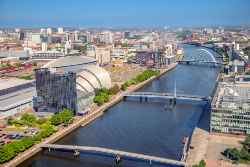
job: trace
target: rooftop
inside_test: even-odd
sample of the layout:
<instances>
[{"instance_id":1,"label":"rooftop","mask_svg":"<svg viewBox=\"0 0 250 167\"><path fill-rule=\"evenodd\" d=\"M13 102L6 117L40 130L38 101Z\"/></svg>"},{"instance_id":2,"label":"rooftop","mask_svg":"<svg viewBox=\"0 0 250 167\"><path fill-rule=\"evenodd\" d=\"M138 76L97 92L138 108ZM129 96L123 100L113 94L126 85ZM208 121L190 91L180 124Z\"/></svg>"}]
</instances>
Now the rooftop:
<instances>
[{"instance_id":1,"label":"rooftop","mask_svg":"<svg viewBox=\"0 0 250 167\"><path fill-rule=\"evenodd\" d=\"M50 62L47 64L41 67L44 68L49 68L54 67L52 68L61 67L75 66L77 65L86 64L94 62L97 62L97 60L86 56L66 56L68 57L63 57Z\"/></svg>"}]
</instances>

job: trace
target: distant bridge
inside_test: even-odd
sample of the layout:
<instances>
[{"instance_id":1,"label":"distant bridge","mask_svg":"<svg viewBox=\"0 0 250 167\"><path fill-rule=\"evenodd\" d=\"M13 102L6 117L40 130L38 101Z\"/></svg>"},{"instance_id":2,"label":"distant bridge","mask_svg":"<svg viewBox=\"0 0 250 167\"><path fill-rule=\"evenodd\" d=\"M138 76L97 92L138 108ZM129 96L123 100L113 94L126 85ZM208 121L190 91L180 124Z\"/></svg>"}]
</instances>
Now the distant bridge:
<instances>
[{"instance_id":1,"label":"distant bridge","mask_svg":"<svg viewBox=\"0 0 250 167\"><path fill-rule=\"evenodd\" d=\"M41 144L40 147L49 149L49 152L51 149L60 150L70 150L78 152L78 150L86 151L103 152L101 153L112 154L122 156L130 157L134 158L147 160L151 162L151 161L164 163L178 165L186 166L189 165L185 162L163 158L152 156L140 154L128 152L121 151L109 149L97 147L78 146L69 145L65 145L47 144Z\"/></svg>"},{"instance_id":2,"label":"distant bridge","mask_svg":"<svg viewBox=\"0 0 250 167\"><path fill-rule=\"evenodd\" d=\"M177 60L177 62L187 62L185 63L189 64L189 62L197 62L210 63L214 63L215 66L217 66L217 64L227 65L229 63L225 62L220 62L216 61L214 57L213 57L211 53L204 49L198 49L194 51L189 55L189 56L187 60Z\"/></svg>"},{"instance_id":3,"label":"distant bridge","mask_svg":"<svg viewBox=\"0 0 250 167\"><path fill-rule=\"evenodd\" d=\"M124 92L123 97L138 97L142 98L143 97L148 98L146 97L157 98L161 98L174 99L178 99L195 100L207 100L207 98L205 96L193 95L178 94L162 93L143 92L127 92L129 93L125 93Z\"/></svg>"}]
</instances>

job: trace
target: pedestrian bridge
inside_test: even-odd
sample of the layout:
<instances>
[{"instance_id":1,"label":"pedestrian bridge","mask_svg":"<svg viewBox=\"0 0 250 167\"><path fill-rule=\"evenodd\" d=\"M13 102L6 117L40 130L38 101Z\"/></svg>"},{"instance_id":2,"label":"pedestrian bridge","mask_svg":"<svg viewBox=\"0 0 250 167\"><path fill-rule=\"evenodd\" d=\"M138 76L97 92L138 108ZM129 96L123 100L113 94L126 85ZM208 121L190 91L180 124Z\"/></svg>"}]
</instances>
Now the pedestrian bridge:
<instances>
[{"instance_id":1,"label":"pedestrian bridge","mask_svg":"<svg viewBox=\"0 0 250 167\"><path fill-rule=\"evenodd\" d=\"M155 162L159 162L163 163L170 164L178 165L187 166L187 163L185 162L163 158L152 156L140 154L135 153L127 152L116 150L109 149L97 147L78 146L66 145L47 144L41 144L40 147L42 148L46 148L50 150L56 149L54 150L65 150L80 151L78 150L87 151L91 151L104 153L108 154L112 154L121 156L130 157L138 159L148 160L149 162L153 161Z\"/></svg>"},{"instance_id":2,"label":"pedestrian bridge","mask_svg":"<svg viewBox=\"0 0 250 167\"><path fill-rule=\"evenodd\" d=\"M143 98L141 97L149 98L147 97L156 98L162 98L173 99L177 99L194 100L207 100L207 98L205 96L193 95L178 94L174 95L176 94L164 93L160 93L144 92L127 92L129 93L125 93L124 92L123 97L138 97Z\"/></svg>"}]
</instances>

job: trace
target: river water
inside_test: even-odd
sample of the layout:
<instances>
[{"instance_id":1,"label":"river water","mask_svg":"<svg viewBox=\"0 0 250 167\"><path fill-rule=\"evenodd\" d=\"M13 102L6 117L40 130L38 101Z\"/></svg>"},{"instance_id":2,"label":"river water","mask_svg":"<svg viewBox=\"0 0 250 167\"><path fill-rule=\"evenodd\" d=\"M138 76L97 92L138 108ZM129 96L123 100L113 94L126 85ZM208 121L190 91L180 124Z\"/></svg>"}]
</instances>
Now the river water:
<instances>
[{"instance_id":1,"label":"river water","mask_svg":"<svg viewBox=\"0 0 250 167\"><path fill-rule=\"evenodd\" d=\"M190 136L196 124L206 102L196 101L178 101L171 111L170 106L169 100L152 99L144 100L141 103L139 99L133 98L128 98L124 101L122 101L110 108L102 115L89 124L74 131L55 143L57 144L70 145L90 146L106 148L148 155L172 159L175 160L180 160L183 147L182 141L184 137ZM192 63L188 65L184 64L180 64L175 68L137 91L150 92L157 92L174 93L175 83L177 92L192 95L199 95L208 97L220 71L220 68L214 68L212 64ZM149 162L147 161L123 157L121 163L115 164L115 155L100 154L91 152L81 152L79 157L74 158L73 153L54 151L49 152L46 150L39 153L20 165L20 167L38 167L51 166L55 167L98 166L128 166L132 167L149 166ZM184 58L190 55L193 51L202 47L184 44L180 44L184 49L185 54ZM153 166L173 166L175 165L164 164L152 162ZM206 48L214 57L218 55L215 51ZM165 110L165 104L167 107Z\"/></svg>"}]
</instances>

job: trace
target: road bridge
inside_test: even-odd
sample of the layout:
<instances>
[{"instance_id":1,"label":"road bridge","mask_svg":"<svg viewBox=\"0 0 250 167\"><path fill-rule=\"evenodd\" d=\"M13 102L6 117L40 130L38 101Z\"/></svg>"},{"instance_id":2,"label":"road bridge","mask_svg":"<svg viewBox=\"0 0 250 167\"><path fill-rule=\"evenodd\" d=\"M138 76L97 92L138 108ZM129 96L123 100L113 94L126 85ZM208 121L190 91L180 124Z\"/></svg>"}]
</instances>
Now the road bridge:
<instances>
[{"instance_id":1,"label":"road bridge","mask_svg":"<svg viewBox=\"0 0 250 167\"><path fill-rule=\"evenodd\" d=\"M178 94L162 93L143 92L127 92L129 93L125 93L124 92L123 97L138 97L142 98L143 97L148 98L146 97L157 98L162 98L173 99L177 99L194 100L206 100L208 99L204 96L194 95Z\"/></svg>"},{"instance_id":2,"label":"road bridge","mask_svg":"<svg viewBox=\"0 0 250 167\"><path fill-rule=\"evenodd\" d=\"M163 158L152 156L140 154L128 152L116 150L109 149L97 147L78 146L68 145L47 144L46 144L40 144L40 147L44 149L46 148L50 150L49 151L54 149L55 150L70 150L78 152L79 150L84 151L88 151L99 152L108 154L112 154L121 156L130 157L138 159L148 160L149 162L153 161L155 162L159 162L169 164L180 165L185 166L189 165L185 162L182 162L180 161Z\"/></svg>"}]
</instances>

